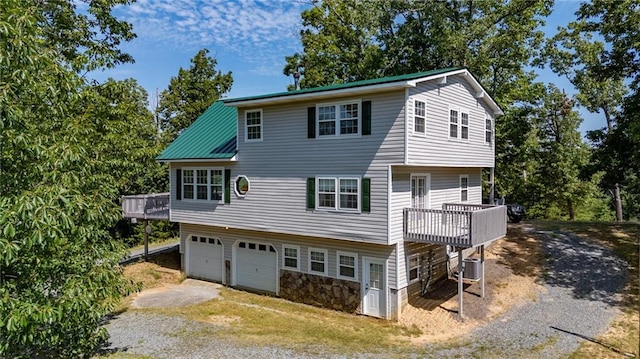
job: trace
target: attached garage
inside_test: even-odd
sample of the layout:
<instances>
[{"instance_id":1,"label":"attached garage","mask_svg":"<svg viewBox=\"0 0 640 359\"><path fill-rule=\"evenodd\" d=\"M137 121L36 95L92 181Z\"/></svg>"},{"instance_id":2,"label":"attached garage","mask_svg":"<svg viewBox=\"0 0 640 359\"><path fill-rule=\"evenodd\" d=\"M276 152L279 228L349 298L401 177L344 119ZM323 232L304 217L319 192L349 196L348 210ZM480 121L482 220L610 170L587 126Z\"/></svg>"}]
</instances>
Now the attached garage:
<instances>
[{"instance_id":1,"label":"attached garage","mask_svg":"<svg viewBox=\"0 0 640 359\"><path fill-rule=\"evenodd\" d=\"M219 238L206 237L202 236L191 236L187 243L187 257L186 270L187 276L212 281L223 282L224 276L223 253L223 245Z\"/></svg>"},{"instance_id":2,"label":"attached garage","mask_svg":"<svg viewBox=\"0 0 640 359\"><path fill-rule=\"evenodd\" d=\"M273 245L267 244L241 241L236 244L234 254L235 258L234 262L235 278L235 285L242 287L249 288L272 293L277 293L277 253Z\"/></svg>"}]
</instances>

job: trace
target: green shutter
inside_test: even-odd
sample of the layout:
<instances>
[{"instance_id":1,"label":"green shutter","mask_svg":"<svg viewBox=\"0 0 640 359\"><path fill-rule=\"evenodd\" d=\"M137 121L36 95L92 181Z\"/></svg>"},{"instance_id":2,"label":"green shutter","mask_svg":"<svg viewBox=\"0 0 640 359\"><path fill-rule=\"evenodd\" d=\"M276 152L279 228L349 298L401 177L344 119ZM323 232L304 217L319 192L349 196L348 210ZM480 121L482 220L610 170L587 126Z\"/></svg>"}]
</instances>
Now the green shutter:
<instances>
[{"instance_id":1,"label":"green shutter","mask_svg":"<svg viewBox=\"0 0 640 359\"><path fill-rule=\"evenodd\" d=\"M306 208L309 209L315 209L315 178L307 178L307 191Z\"/></svg>"},{"instance_id":2,"label":"green shutter","mask_svg":"<svg viewBox=\"0 0 640 359\"><path fill-rule=\"evenodd\" d=\"M180 169L176 169L176 198L177 200L181 200L182 194L182 170Z\"/></svg>"},{"instance_id":3,"label":"green shutter","mask_svg":"<svg viewBox=\"0 0 640 359\"><path fill-rule=\"evenodd\" d=\"M308 138L315 138L316 136L316 108L314 107L308 107Z\"/></svg>"},{"instance_id":4,"label":"green shutter","mask_svg":"<svg viewBox=\"0 0 640 359\"><path fill-rule=\"evenodd\" d=\"M371 182L370 178L362 178L361 182L362 192L361 199L362 203L362 207L361 211L364 212L370 212L370 186L371 188L370 182Z\"/></svg>"},{"instance_id":5,"label":"green shutter","mask_svg":"<svg viewBox=\"0 0 640 359\"><path fill-rule=\"evenodd\" d=\"M371 129L372 125L371 120L371 101L366 101L362 102L362 135L371 135Z\"/></svg>"},{"instance_id":6,"label":"green shutter","mask_svg":"<svg viewBox=\"0 0 640 359\"><path fill-rule=\"evenodd\" d=\"M229 169L225 169L224 172L224 182L225 186L224 193L224 203L230 203L231 195L231 170Z\"/></svg>"}]
</instances>

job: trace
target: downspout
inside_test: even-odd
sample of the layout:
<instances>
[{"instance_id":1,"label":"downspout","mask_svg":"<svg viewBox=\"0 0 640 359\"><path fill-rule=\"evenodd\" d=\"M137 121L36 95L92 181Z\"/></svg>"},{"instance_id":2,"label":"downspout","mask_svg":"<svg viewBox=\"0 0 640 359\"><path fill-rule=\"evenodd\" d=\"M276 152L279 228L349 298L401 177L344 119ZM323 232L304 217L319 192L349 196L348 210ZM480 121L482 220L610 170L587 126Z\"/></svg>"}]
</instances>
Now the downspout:
<instances>
[{"instance_id":1,"label":"downspout","mask_svg":"<svg viewBox=\"0 0 640 359\"><path fill-rule=\"evenodd\" d=\"M408 165L409 160L408 147L408 134L409 130L408 125L408 106L409 92L409 88L405 88L404 109L404 165Z\"/></svg>"}]
</instances>

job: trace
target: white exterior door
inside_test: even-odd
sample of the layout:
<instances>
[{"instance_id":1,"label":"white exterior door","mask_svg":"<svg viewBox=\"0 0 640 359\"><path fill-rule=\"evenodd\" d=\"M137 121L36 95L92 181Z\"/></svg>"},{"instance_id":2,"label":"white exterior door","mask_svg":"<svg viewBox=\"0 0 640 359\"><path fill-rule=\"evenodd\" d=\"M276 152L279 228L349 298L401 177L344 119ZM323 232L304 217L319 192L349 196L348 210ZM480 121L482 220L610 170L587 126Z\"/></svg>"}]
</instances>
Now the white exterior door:
<instances>
[{"instance_id":1,"label":"white exterior door","mask_svg":"<svg viewBox=\"0 0 640 359\"><path fill-rule=\"evenodd\" d=\"M235 249L235 285L267 292L277 293L277 254L274 247L270 244L266 244L242 241L238 243Z\"/></svg>"},{"instance_id":2,"label":"white exterior door","mask_svg":"<svg viewBox=\"0 0 640 359\"><path fill-rule=\"evenodd\" d=\"M187 242L187 276L207 280L223 282L224 278L223 251L223 245L219 238L215 238L200 236L192 236Z\"/></svg>"},{"instance_id":3,"label":"white exterior door","mask_svg":"<svg viewBox=\"0 0 640 359\"><path fill-rule=\"evenodd\" d=\"M411 207L414 208L426 209L430 208L430 174L417 174L415 175L411 175Z\"/></svg>"},{"instance_id":4,"label":"white exterior door","mask_svg":"<svg viewBox=\"0 0 640 359\"><path fill-rule=\"evenodd\" d=\"M363 258L364 280L363 279L364 289L363 304L364 312L363 314L382 318L386 316L386 271L384 261L370 258Z\"/></svg>"}]
</instances>

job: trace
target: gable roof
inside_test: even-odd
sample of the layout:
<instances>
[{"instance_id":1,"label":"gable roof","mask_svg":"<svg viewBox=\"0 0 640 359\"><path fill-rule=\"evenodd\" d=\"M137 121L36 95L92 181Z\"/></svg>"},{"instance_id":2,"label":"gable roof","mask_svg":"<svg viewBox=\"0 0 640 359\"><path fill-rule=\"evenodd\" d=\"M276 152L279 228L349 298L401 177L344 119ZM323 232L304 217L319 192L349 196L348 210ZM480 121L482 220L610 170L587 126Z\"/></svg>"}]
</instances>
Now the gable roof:
<instances>
[{"instance_id":1,"label":"gable roof","mask_svg":"<svg viewBox=\"0 0 640 359\"><path fill-rule=\"evenodd\" d=\"M179 160L184 161L195 160L231 160L236 154L237 118L237 109L233 107L225 106L222 101L216 101L171 143L156 159L161 162Z\"/></svg>"},{"instance_id":2,"label":"gable roof","mask_svg":"<svg viewBox=\"0 0 640 359\"><path fill-rule=\"evenodd\" d=\"M410 87L415 87L417 83L439 79L446 79L447 76L453 76L458 75L463 76L476 92L475 97L484 100L498 115L503 113L498 104L490 97L486 91L473 75L465 68L447 68L423 72L344 83L320 87L253 96L221 100L226 104L233 107L273 104L299 100L315 100L343 94L348 95L359 95L384 90L400 89Z\"/></svg>"}]
</instances>

